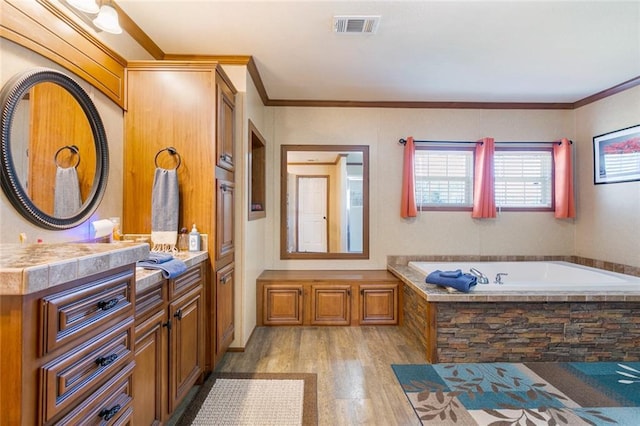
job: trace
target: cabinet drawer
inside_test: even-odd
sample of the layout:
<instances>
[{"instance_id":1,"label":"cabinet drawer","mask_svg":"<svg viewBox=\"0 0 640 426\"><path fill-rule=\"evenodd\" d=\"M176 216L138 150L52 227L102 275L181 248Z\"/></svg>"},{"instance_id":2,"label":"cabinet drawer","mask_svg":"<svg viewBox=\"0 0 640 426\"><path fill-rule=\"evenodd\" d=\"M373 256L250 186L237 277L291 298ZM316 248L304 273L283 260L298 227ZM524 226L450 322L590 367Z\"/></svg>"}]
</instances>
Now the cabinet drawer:
<instances>
[{"instance_id":1,"label":"cabinet drawer","mask_svg":"<svg viewBox=\"0 0 640 426\"><path fill-rule=\"evenodd\" d=\"M160 309L162 310L167 299L167 286L165 285L166 281L164 280L145 291L136 294L135 307L135 314L136 324L143 322L148 317Z\"/></svg>"},{"instance_id":2,"label":"cabinet drawer","mask_svg":"<svg viewBox=\"0 0 640 426\"><path fill-rule=\"evenodd\" d=\"M120 425L129 424L132 417L132 374L135 364L131 362L103 386L87 398L72 411L58 422L55 423L58 425Z\"/></svg>"},{"instance_id":3,"label":"cabinet drawer","mask_svg":"<svg viewBox=\"0 0 640 426\"><path fill-rule=\"evenodd\" d=\"M173 299L177 296L187 292L196 286L201 284L203 280L203 269L201 263L190 268L177 278L169 280L169 299Z\"/></svg>"},{"instance_id":4,"label":"cabinet drawer","mask_svg":"<svg viewBox=\"0 0 640 426\"><path fill-rule=\"evenodd\" d=\"M41 369L41 387L43 402L43 420L49 421L66 408L78 401L86 392L95 387L112 375L133 359L131 350L132 346L133 318L129 318L76 348L45 365Z\"/></svg>"},{"instance_id":5,"label":"cabinet drawer","mask_svg":"<svg viewBox=\"0 0 640 426\"><path fill-rule=\"evenodd\" d=\"M121 317L133 316L134 284L134 268L129 269L98 279L87 284L45 297L41 300L42 322L42 354L47 353L79 337L86 338L96 334L109 323Z\"/></svg>"}]
</instances>

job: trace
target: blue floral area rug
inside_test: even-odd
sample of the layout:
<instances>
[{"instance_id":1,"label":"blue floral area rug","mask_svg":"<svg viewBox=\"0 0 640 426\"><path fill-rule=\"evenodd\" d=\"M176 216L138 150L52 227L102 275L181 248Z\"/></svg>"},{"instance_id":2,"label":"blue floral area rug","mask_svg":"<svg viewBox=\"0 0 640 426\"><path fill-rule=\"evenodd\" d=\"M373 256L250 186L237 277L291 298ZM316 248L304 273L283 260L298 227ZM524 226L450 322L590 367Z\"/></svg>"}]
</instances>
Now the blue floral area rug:
<instances>
[{"instance_id":1,"label":"blue floral area rug","mask_svg":"<svg viewBox=\"0 0 640 426\"><path fill-rule=\"evenodd\" d=\"M635 426L640 425L640 362L539 362L535 363L476 363L420 365L392 365L393 370L409 401L421 422L427 425L488 425L495 426L518 425L528 426L539 425L616 425Z\"/></svg>"}]
</instances>

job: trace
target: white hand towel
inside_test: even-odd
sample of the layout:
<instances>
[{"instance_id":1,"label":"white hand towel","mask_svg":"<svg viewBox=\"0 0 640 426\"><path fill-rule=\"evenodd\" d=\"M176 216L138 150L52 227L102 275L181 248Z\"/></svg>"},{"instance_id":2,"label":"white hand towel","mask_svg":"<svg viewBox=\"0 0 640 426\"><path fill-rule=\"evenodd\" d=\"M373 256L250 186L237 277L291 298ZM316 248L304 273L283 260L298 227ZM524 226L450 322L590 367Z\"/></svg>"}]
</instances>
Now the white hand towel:
<instances>
[{"instance_id":1,"label":"white hand towel","mask_svg":"<svg viewBox=\"0 0 640 426\"><path fill-rule=\"evenodd\" d=\"M61 218L70 217L78 213L82 204L78 177L76 167L71 167L67 168L57 167L55 182L54 197L54 216Z\"/></svg>"}]
</instances>

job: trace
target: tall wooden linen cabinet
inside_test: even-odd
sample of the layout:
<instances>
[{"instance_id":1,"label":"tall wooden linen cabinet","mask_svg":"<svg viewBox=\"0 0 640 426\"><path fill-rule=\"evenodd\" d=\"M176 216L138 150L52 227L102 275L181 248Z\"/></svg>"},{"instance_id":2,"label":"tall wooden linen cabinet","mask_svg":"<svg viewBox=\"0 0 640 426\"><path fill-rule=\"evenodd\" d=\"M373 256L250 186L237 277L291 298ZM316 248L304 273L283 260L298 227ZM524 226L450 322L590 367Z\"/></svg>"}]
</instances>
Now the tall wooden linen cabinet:
<instances>
[{"instance_id":1,"label":"tall wooden linen cabinet","mask_svg":"<svg viewBox=\"0 0 640 426\"><path fill-rule=\"evenodd\" d=\"M200 233L208 235L208 244L201 249L209 252L209 258L204 286L205 308L205 372L212 371L226 351L234 337L234 129L235 89L219 64L214 62L192 61L130 61L126 70L127 84L127 102L125 116L123 212L122 226L125 233L147 234L151 232L151 195L155 167L170 169L177 167L180 195L180 226L190 228L195 223ZM175 148L176 155L167 151L168 146Z\"/></svg>"}]
</instances>

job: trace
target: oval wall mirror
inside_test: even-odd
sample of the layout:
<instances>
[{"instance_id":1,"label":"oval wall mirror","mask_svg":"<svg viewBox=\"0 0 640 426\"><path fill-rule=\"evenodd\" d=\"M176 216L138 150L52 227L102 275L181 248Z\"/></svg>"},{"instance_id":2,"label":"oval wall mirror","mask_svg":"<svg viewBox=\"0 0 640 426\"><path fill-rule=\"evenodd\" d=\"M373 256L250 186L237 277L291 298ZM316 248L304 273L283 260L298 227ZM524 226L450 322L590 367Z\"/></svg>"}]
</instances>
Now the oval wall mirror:
<instances>
[{"instance_id":1,"label":"oval wall mirror","mask_svg":"<svg viewBox=\"0 0 640 426\"><path fill-rule=\"evenodd\" d=\"M369 259L369 151L368 146L360 145L282 145L281 153L281 259Z\"/></svg>"},{"instance_id":2,"label":"oval wall mirror","mask_svg":"<svg viewBox=\"0 0 640 426\"><path fill-rule=\"evenodd\" d=\"M77 226L88 219L97 208L105 192L108 175L108 145L104 127L98 112L89 96L76 81L61 72L45 68L36 68L15 76L5 84L0 95L2 110L1 122L0 175L2 188L11 203L21 215L31 222L45 229L62 230Z\"/></svg>"}]
</instances>

